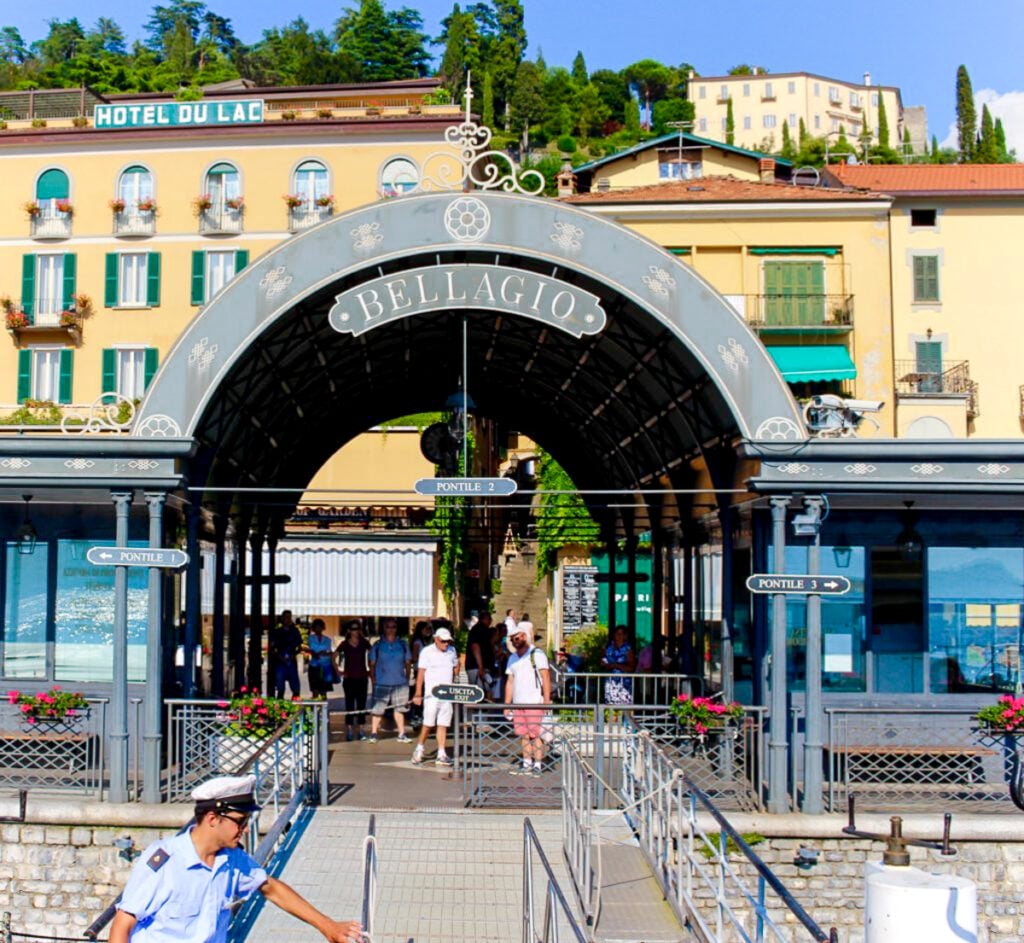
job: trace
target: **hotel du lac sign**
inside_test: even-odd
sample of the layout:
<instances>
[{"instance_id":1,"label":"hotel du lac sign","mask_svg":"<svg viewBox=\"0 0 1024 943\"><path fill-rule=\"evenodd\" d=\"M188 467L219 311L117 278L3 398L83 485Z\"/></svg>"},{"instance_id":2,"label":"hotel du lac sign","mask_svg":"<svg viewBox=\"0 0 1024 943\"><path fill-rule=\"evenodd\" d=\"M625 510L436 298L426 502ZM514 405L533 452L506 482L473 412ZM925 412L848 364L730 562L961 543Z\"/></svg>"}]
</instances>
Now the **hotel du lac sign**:
<instances>
[{"instance_id":1,"label":"hotel du lac sign","mask_svg":"<svg viewBox=\"0 0 1024 943\"><path fill-rule=\"evenodd\" d=\"M605 326L606 316L596 296L569 283L533 272L500 265L471 264L447 265L407 269L399 275L389 275L364 283L338 295L329 315L329 322L335 331L356 335L397 319L431 311L460 309L487 310L518 314L544 322L576 336L599 333Z\"/></svg>"},{"instance_id":2,"label":"hotel du lac sign","mask_svg":"<svg viewBox=\"0 0 1024 943\"><path fill-rule=\"evenodd\" d=\"M181 102L174 101L150 104L97 104L94 113L94 124L97 129L132 129L152 127L179 127L259 123L263 121L264 107L263 99L237 100Z\"/></svg>"}]
</instances>

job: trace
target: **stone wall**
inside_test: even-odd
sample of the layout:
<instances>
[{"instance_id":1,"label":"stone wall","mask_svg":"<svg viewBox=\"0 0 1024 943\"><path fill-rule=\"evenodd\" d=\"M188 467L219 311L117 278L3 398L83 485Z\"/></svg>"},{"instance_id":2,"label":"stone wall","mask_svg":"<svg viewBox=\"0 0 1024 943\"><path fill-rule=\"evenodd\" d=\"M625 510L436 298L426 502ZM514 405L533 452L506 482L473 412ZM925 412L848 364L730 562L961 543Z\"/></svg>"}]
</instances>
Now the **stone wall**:
<instances>
[{"instance_id":1,"label":"stone wall","mask_svg":"<svg viewBox=\"0 0 1024 943\"><path fill-rule=\"evenodd\" d=\"M0 910L12 913L12 927L15 932L81 939L83 930L107 907L122 889L131 867L114 846L115 839L130 837L139 851L158 839L176 832L178 828L111 827L40 824L5 824L0 827Z\"/></svg>"},{"instance_id":2,"label":"stone wall","mask_svg":"<svg viewBox=\"0 0 1024 943\"><path fill-rule=\"evenodd\" d=\"M842 943L864 943L864 869L867 861L881 861L882 843L858 839L774 837L757 844L754 849L826 933L834 925ZM910 848L912 866L933 873L953 874L973 880L978 886L978 943L1019 943L1024 937L1024 842L954 841L956 856L946 857L931 849ZM801 844L818 851L818 862L807 869L797 868L793 862ZM755 871L745 863L739 867L750 888L755 888ZM787 914L773 907L772 914L779 922L789 922ZM794 941L810 940L806 932L793 934ZM739 865L740 856L733 853L730 860ZM923 941L905 941L909 943L927 943Z\"/></svg>"}]
</instances>

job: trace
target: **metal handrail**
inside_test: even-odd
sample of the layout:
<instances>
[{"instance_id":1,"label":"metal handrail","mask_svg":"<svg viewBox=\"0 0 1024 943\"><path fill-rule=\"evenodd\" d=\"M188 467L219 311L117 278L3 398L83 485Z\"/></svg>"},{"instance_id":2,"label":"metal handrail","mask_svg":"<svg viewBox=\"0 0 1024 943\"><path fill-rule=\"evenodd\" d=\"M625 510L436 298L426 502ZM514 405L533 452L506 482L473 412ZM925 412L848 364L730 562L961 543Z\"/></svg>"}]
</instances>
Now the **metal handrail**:
<instances>
[{"instance_id":1,"label":"metal handrail","mask_svg":"<svg viewBox=\"0 0 1024 943\"><path fill-rule=\"evenodd\" d=\"M273 746L284 737L292 733L296 722L296 716L285 720L275 731L241 766L233 775L245 775L251 772L263 755Z\"/></svg>"},{"instance_id":2,"label":"metal handrail","mask_svg":"<svg viewBox=\"0 0 1024 943\"><path fill-rule=\"evenodd\" d=\"M583 685L581 702L602 703L602 693L606 690L604 681L613 679L624 682L640 697L648 689L657 695L664 695L670 686L677 685L674 694L687 693L693 696L704 696L704 677L694 674L671 673L617 672L576 672L552 665L552 689L564 697L566 688L576 682ZM667 697L657 697L655 703L667 703Z\"/></svg>"},{"instance_id":3,"label":"metal handrail","mask_svg":"<svg viewBox=\"0 0 1024 943\"><path fill-rule=\"evenodd\" d=\"M558 918L560 910L567 920L570 932L577 943L589 943L564 895L529 817L525 817L523 833L523 912L522 943L558 943L559 937ZM534 911L533 856L535 850L547 879L542 935L538 935Z\"/></svg>"},{"instance_id":4,"label":"metal handrail","mask_svg":"<svg viewBox=\"0 0 1024 943\"><path fill-rule=\"evenodd\" d=\"M363 844L364 854L363 877L363 891L361 921L364 934L367 939L372 941L374 930L378 874L378 862L375 815L371 814L369 820L368 831Z\"/></svg>"}]
</instances>

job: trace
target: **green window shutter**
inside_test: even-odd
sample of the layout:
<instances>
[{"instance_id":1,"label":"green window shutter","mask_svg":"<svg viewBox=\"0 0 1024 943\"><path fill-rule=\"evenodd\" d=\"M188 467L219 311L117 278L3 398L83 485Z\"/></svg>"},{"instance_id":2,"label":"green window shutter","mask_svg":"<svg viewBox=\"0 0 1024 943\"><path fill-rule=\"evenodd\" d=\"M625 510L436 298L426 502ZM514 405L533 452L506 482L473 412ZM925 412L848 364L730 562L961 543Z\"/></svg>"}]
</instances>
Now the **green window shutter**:
<instances>
[{"instance_id":1,"label":"green window shutter","mask_svg":"<svg viewBox=\"0 0 1024 943\"><path fill-rule=\"evenodd\" d=\"M943 392L942 385L942 344L934 341L920 341L915 343L916 363L916 370L920 378L918 382L918 392L927 393L936 393Z\"/></svg>"},{"instance_id":2,"label":"green window shutter","mask_svg":"<svg viewBox=\"0 0 1024 943\"><path fill-rule=\"evenodd\" d=\"M30 324L33 320L35 293L36 255L27 253L23 258L22 289L22 306Z\"/></svg>"},{"instance_id":3,"label":"green window shutter","mask_svg":"<svg viewBox=\"0 0 1024 943\"><path fill-rule=\"evenodd\" d=\"M155 348L146 348L144 355L144 388L147 389L157 369L159 360L158 350Z\"/></svg>"},{"instance_id":4,"label":"green window shutter","mask_svg":"<svg viewBox=\"0 0 1024 943\"><path fill-rule=\"evenodd\" d=\"M938 256L915 256L913 260L914 292L914 302L920 302L939 301L938 270Z\"/></svg>"},{"instance_id":5,"label":"green window shutter","mask_svg":"<svg viewBox=\"0 0 1024 943\"><path fill-rule=\"evenodd\" d=\"M235 275L239 274L248 264L249 260L249 250L236 250L235 255Z\"/></svg>"},{"instance_id":6,"label":"green window shutter","mask_svg":"<svg viewBox=\"0 0 1024 943\"><path fill-rule=\"evenodd\" d=\"M117 353L115 349L109 348L102 349L102 393L115 393L117 385L117 374L116 363Z\"/></svg>"},{"instance_id":7,"label":"green window shutter","mask_svg":"<svg viewBox=\"0 0 1024 943\"><path fill-rule=\"evenodd\" d=\"M147 305L150 307L157 307L160 303L160 279L161 271L160 267L161 259L160 253L156 252L148 253L147 264Z\"/></svg>"},{"instance_id":8,"label":"green window shutter","mask_svg":"<svg viewBox=\"0 0 1024 943\"><path fill-rule=\"evenodd\" d=\"M23 349L18 352L18 369L17 402L20 404L31 397L31 386L32 376L31 372L32 354L31 350Z\"/></svg>"},{"instance_id":9,"label":"green window shutter","mask_svg":"<svg viewBox=\"0 0 1024 943\"><path fill-rule=\"evenodd\" d=\"M191 303L194 305L203 305L205 301L205 252L200 250L192 252L191 285Z\"/></svg>"},{"instance_id":10,"label":"green window shutter","mask_svg":"<svg viewBox=\"0 0 1024 943\"><path fill-rule=\"evenodd\" d=\"M64 310L69 309L73 303L76 290L76 255L73 253L65 253L63 259L63 279L62 306Z\"/></svg>"},{"instance_id":11,"label":"green window shutter","mask_svg":"<svg viewBox=\"0 0 1024 943\"><path fill-rule=\"evenodd\" d=\"M107 308L117 307L119 300L119 253L107 253L105 257L105 280L104 303Z\"/></svg>"},{"instance_id":12,"label":"green window shutter","mask_svg":"<svg viewBox=\"0 0 1024 943\"><path fill-rule=\"evenodd\" d=\"M39 178L36 187L36 200L61 199L67 199L69 195L69 184L67 176L63 171L56 169L46 170Z\"/></svg>"},{"instance_id":13,"label":"green window shutter","mask_svg":"<svg viewBox=\"0 0 1024 943\"><path fill-rule=\"evenodd\" d=\"M68 404L72 402L72 386L73 352L71 349L62 349L60 353L59 376L59 402L62 404Z\"/></svg>"}]
</instances>

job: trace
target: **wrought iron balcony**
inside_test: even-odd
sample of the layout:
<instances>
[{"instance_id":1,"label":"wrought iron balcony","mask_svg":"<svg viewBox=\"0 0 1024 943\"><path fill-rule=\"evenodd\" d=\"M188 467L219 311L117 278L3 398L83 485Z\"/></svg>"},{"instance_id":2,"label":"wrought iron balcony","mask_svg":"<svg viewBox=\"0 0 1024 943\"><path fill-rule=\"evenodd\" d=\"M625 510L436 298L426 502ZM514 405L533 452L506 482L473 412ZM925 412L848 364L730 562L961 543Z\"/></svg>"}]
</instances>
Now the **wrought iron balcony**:
<instances>
[{"instance_id":1,"label":"wrought iron balcony","mask_svg":"<svg viewBox=\"0 0 1024 943\"><path fill-rule=\"evenodd\" d=\"M815 294L755 294L742 296L744 300L743 314L750 325L758 331L778 331L793 332L823 330L841 332L850 331L853 325L853 295Z\"/></svg>"},{"instance_id":2,"label":"wrought iron balcony","mask_svg":"<svg viewBox=\"0 0 1024 943\"><path fill-rule=\"evenodd\" d=\"M966 398L968 416L975 417L980 415L979 384L970 378L969 361L958 361L943 364L937 369L931 369L912 360L896 360L894 366L896 390L900 396L915 397L947 397L961 396Z\"/></svg>"},{"instance_id":3,"label":"wrought iron balcony","mask_svg":"<svg viewBox=\"0 0 1024 943\"><path fill-rule=\"evenodd\" d=\"M113 234L117 236L143 236L155 234L156 229L155 223L156 213L152 211L127 210L113 213Z\"/></svg>"},{"instance_id":4,"label":"wrought iron balcony","mask_svg":"<svg viewBox=\"0 0 1024 943\"><path fill-rule=\"evenodd\" d=\"M235 209L226 207L222 208L215 207L201 211L199 218L199 231L203 234L238 233L243 231L244 211L240 208Z\"/></svg>"},{"instance_id":5,"label":"wrought iron balcony","mask_svg":"<svg viewBox=\"0 0 1024 943\"><path fill-rule=\"evenodd\" d=\"M297 207L291 207L288 211L288 227L291 232L299 231L316 225L331 217L334 207L330 205L322 206L304 204Z\"/></svg>"},{"instance_id":6,"label":"wrought iron balcony","mask_svg":"<svg viewBox=\"0 0 1024 943\"><path fill-rule=\"evenodd\" d=\"M45 210L31 216L30 234L33 239L62 239L69 238L72 234L72 213L55 211L49 212Z\"/></svg>"}]
</instances>

